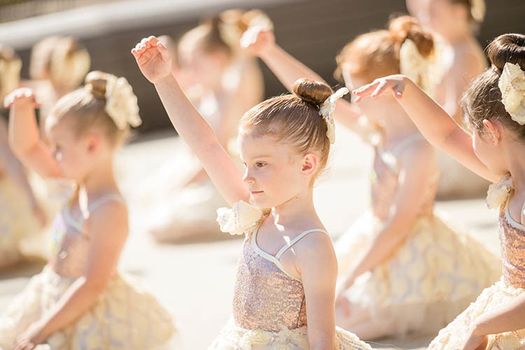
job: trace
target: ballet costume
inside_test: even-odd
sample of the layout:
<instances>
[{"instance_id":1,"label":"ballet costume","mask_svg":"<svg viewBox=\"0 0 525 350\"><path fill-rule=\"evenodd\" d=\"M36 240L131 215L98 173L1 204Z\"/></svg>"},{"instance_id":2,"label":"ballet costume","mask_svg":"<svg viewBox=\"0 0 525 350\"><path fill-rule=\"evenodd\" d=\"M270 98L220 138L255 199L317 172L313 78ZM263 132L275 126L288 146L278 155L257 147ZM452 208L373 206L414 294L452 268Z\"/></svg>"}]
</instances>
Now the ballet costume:
<instances>
[{"instance_id":1,"label":"ballet costume","mask_svg":"<svg viewBox=\"0 0 525 350\"><path fill-rule=\"evenodd\" d=\"M90 309L68 326L54 333L36 348L40 350L140 349L162 349L167 348L174 332L174 328L171 316L158 302L155 297L137 283L116 271L108 284L106 290L100 294ZM37 321L59 301L66 291L83 273L88 262L90 238L84 227L84 221L88 214L81 210L77 216L71 206L66 204L57 215L52 225L52 258L42 272L32 278L26 287L9 305L0 318L0 349L9 350L13 348L17 337L33 323ZM87 213L92 212L108 201L124 201L120 195L113 194L104 196L87 206Z\"/></svg>"},{"instance_id":2,"label":"ballet costume","mask_svg":"<svg viewBox=\"0 0 525 350\"><path fill-rule=\"evenodd\" d=\"M271 255L260 248L257 242L257 229L264 219L262 211L242 201L234 205L233 209L219 209L219 220L221 230L233 234L246 234L242 255L239 262L235 286L233 304L233 318L223 329L208 349L213 350L266 350L277 349L290 350L309 349L307 332L306 301L302 281L284 270L280 262L281 256L307 235L314 232L326 232L319 229L305 231L287 244L275 255ZM370 350L370 346L360 340L350 332L337 328L336 333L337 349L360 350Z\"/></svg>"},{"instance_id":3,"label":"ballet costume","mask_svg":"<svg viewBox=\"0 0 525 350\"><path fill-rule=\"evenodd\" d=\"M501 274L499 260L470 236L455 231L434 214L433 205L439 177L437 167L426 188L420 188L424 200L419 209L418 216L406 237L391 255L378 266L358 277L352 285L342 294L347 300L351 311L348 315L341 308L336 309L338 325L359 334L360 327L367 327L384 336L402 336L408 333L433 334L450 322L474 300L484 288L495 282ZM376 144L371 185L371 209L355 222L336 244L340 277L350 273L385 225L390 214L390 207L395 198L400 179L399 156L411 143L422 139L419 133L408 137L388 151ZM363 325L363 316L367 321L367 326Z\"/></svg>"},{"instance_id":4,"label":"ballet costume","mask_svg":"<svg viewBox=\"0 0 525 350\"><path fill-rule=\"evenodd\" d=\"M525 292L525 226L513 218L510 213L508 203L513 192L512 181L510 177L506 177L498 183L491 185L487 201L490 207L500 209L500 216L499 220L503 265L503 277L493 285L485 289L474 302L447 326L439 332L438 336L430 343L429 350L445 350L460 349L479 317L510 303ZM512 350L525 349L525 329L493 335L490 335L487 350Z\"/></svg>"}]
</instances>

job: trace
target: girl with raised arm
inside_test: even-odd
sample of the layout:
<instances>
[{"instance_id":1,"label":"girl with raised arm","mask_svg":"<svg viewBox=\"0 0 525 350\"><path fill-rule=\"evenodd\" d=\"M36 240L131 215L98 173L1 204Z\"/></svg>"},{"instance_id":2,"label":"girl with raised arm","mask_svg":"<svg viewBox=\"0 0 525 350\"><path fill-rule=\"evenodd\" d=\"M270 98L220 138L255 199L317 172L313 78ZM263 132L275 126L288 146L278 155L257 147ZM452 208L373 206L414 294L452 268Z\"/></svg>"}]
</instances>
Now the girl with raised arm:
<instances>
[{"instance_id":1,"label":"girl with raised arm","mask_svg":"<svg viewBox=\"0 0 525 350\"><path fill-rule=\"evenodd\" d=\"M402 335L409 332L434 333L449 322L473 300L483 288L498 278L497 260L479 244L465 235L454 232L434 214L434 203L439 175L433 148L426 142L410 119L390 96L372 101L363 101L358 108L376 129L368 139L375 151L371 179L371 208L344 235L337 244L340 278L337 296L336 311L338 325L355 332L361 339L370 339L391 335ZM361 35L344 47L337 58L338 69L350 89L361 86L385 74L403 71L416 79L419 85L431 92L435 86L427 69L431 66L434 50L432 37L411 17L405 16L392 20L387 30L380 30ZM275 44L270 32L265 32L248 46L261 57L286 86L297 75L313 76L314 74ZM345 101L339 101L336 110L339 119L346 123L356 120L352 110L355 106Z\"/></svg>"},{"instance_id":2,"label":"girl with raised arm","mask_svg":"<svg viewBox=\"0 0 525 350\"><path fill-rule=\"evenodd\" d=\"M447 152L473 171L494 183L489 190L487 202L490 207L500 210L500 235L502 246L503 278L482 292L478 299L445 328L439 334L431 343L429 349L494 350L516 350L525 347L524 311L525 273L525 162L522 155L525 150L524 136L525 108L525 34L506 34L498 37L486 48L492 65L471 84L463 99L463 108L468 119L469 133L456 124L445 111L422 91L409 79L401 75L394 75L379 79L355 91L357 98L363 100L370 96L393 96L415 123L422 133L431 143Z\"/></svg>"},{"instance_id":3,"label":"girl with raised arm","mask_svg":"<svg viewBox=\"0 0 525 350\"><path fill-rule=\"evenodd\" d=\"M214 16L184 34L176 45L176 65L173 73L179 79L186 94L215 131L224 148L235 152L230 146L235 136L240 116L263 98L263 81L261 69L255 58L239 48L239 41L242 34L251 23L267 18L259 11L228 10ZM215 219L216 210L226 204L198 161L187 146L180 142L174 155L165 161L158 173L145 179L146 185L139 190L140 202L146 205L141 211L147 210L145 229L152 234L157 241L170 242L216 236L219 232Z\"/></svg>"},{"instance_id":4,"label":"girl with raised arm","mask_svg":"<svg viewBox=\"0 0 525 350\"><path fill-rule=\"evenodd\" d=\"M27 171L13 153L8 143L7 120L7 111L0 107L0 236L0 268L7 267L34 256L45 256L45 251L41 249L35 250L27 248L38 244L38 235L47 223L47 217L29 181ZM0 45L0 102L6 95L19 86L20 78L21 60L11 48Z\"/></svg>"},{"instance_id":5,"label":"girl with raised arm","mask_svg":"<svg viewBox=\"0 0 525 350\"><path fill-rule=\"evenodd\" d=\"M371 349L351 333L335 328L334 302L337 264L331 240L318 217L313 204L313 184L325 165L334 135L332 115L335 101L344 91L333 94L331 88L322 83L303 80L296 83L293 94L268 99L249 110L241 119L238 139L244 171L240 170L224 148L210 126L189 101L170 72L171 58L166 48L153 36L141 41L132 51L144 76L154 84L175 128L199 158L208 174L232 208L219 211L219 221L222 230L235 234L246 234L235 285L232 320L213 343L210 349L275 349L279 348L300 349Z\"/></svg>"},{"instance_id":6,"label":"girl with raised arm","mask_svg":"<svg viewBox=\"0 0 525 350\"><path fill-rule=\"evenodd\" d=\"M6 106L11 108L9 131L12 148L23 162L43 177L69 179L75 183L77 190L56 217L52 227L52 257L42 272L32 278L27 286L4 311L0 318L0 349L30 350L36 347L57 350L82 349L152 349L167 345L173 332L171 317L158 303L153 296L131 283L117 271L118 261L128 235L128 217L126 205L117 185L113 169L115 154L124 140L131 126L137 127L141 121L138 114L137 99L126 79L100 72L92 72L87 76L85 85L60 99L46 119L45 131L50 144L42 142L35 116L36 101L30 89L25 88L16 90L6 98Z\"/></svg>"}]
</instances>

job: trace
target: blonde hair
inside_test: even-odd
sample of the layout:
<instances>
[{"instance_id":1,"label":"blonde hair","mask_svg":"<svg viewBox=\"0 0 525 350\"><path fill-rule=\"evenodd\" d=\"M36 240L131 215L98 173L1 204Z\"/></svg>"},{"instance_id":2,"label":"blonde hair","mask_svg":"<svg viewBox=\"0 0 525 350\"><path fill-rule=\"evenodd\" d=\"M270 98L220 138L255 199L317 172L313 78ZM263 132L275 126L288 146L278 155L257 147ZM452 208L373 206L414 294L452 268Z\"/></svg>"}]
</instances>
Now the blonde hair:
<instances>
[{"instance_id":1,"label":"blonde hair","mask_svg":"<svg viewBox=\"0 0 525 350\"><path fill-rule=\"evenodd\" d=\"M0 101L3 101L4 97L12 91L18 87L20 80L20 71L22 66L22 62L14 50L9 47L0 44Z\"/></svg>"},{"instance_id":2,"label":"blonde hair","mask_svg":"<svg viewBox=\"0 0 525 350\"><path fill-rule=\"evenodd\" d=\"M219 14L204 21L199 25L184 34L179 42L179 47L188 47L199 50L205 53L224 52L228 57L232 57L238 50L240 39L242 35L250 26L252 21L257 18L265 15L261 10L251 10L247 11L238 9L231 9L222 12Z\"/></svg>"},{"instance_id":3,"label":"blonde hair","mask_svg":"<svg viewBox=\"0 0 525 350\"><path fill-rule=\"evenodd\" d=\"M36 80L41 79L49 79L53 85L65 90L72 90L80 86L89 70L91 60L88 52L74 37L58 37L54 36L43 39L34 46L31 54L30 71L31 78Z\"/></svg>"},{"instance_id":4,"label":"blonde hair","mask_svg":"<svg viewBox=\"0 0 525 350\"><path fill-rule=\"evenodd\" d=\"M416 19L410 16L401 16L390 21L388 30L380 30L367 33L359 36L343 48L336 58L338 67L335 73L336 77L342 80L342 73L343 65L352 74L363 78L366 82L370 82L377 78L388 75L400 73L400 53L401 47L406 40L413 41L422 57L428 57L434 53L434 42L430 33L424 30Z\"/></svg>"},{"instance_id":5,"label":"blonde hair","mask_svg":"<svg viewBox=\"0 0 525 350\"><path fill-rule=\"evenodd\" d=\"M130 132L130 125L135 126L139 125L134 118L138 118L138 109L137 100L125 78L119 78L104 72L95 71L89 73L86 78L84 87L78 89L62 97L56 104L50 114L52 122L58 122L65 120L72 121L74 130L77 135L81 135L95 128L101 130L113 146L118 146L124 143ZM109 103L119 106L118 112L108 108ZM122 79L126 82L120 86L114 83ZM109 89L121 91L111 91L112 95L108 95Z\"/></svg>"},{"instance_id":6,"label":"blonde hair","mask_svg":"<svg viewBox=\"0 0 525 350\"><path fill-rule=\"evenodd\" d=\"M320 113L320 107L334 91L325 83L302 79L294 83L293 93L268 99L258 104L245 113L240 122L240 128L246 130L255 135L266 135L275 137L280 142L286 142L293 146L299 154L306 154L312 151L317 152L320 157L320 171L326 166L330 149L330 141L327 136L327 123Z\"/></svg>"}]
</instances>

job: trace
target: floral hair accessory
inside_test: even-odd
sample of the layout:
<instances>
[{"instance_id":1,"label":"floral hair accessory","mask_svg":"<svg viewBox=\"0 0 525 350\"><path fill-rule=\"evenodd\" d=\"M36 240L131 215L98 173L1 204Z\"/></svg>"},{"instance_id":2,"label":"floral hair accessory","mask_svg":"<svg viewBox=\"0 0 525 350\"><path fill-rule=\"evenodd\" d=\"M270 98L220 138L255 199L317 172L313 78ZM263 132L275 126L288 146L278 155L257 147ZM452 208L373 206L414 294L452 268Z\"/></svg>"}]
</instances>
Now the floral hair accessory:
<instances>
[{"instance_id":1,"label":"floral hair accessory","mask_svg":"<svg viewBox=\"0 0 525 350\"><path fill-rule=\"evenodd\" d=\"M520 66L509 62L507 62L504 67L498 82L498 86L501 92L502 98L502 102L506 110L514 121L521 125L525 125L525 72L521 70Z\"/></svg>"},{"instance_id":2,"label":"floral hair accessory","mask_svg":"<svg viewBox=\"0 0 525 350\"><path fill-rule=\"evenodd\" d=\"M335 143L335 124L333 116L337 100L338 100L348 93L350 91L345 87L339 89L334 93L327 98L320 107L320 114L326 122L327 126L327 136L331 144Z\"/></svg>"}]
</instances>

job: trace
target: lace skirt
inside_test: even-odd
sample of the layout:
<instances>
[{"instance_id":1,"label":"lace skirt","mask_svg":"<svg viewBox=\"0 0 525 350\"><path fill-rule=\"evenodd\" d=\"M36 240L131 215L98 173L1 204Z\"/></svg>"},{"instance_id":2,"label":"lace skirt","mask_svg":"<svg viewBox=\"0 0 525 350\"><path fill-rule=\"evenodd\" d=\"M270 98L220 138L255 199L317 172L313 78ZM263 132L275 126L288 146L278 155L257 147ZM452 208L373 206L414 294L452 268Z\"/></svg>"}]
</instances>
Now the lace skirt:
<instances>
[{"instance_id":1,"label":"lace skirt","mask_svg":"<svg viewBox=\"0 0 525 350\"><path fill-rule=\"evenodd\" d=\"M174 334L174 328L171 317L167 311L158 303L154 296L122 277L117 275L110 282L106 290L89 310L71 325L49 337L38 349L63 350L121 349L158 349L166 347ZM42 272L31 279L28 285L15 299L0 318L0 349L7 350L12 349L18 335L55 305L75 279L61 277L47 266Z\"/></svg>"},{"instance_id":2,"label":"lace skirt","mask_svg":"<svg viewBox=\"0 0 525 350\"><path fill-rule=\"evenodd\" d=\"M495 282L501 275L500 260L468 235L455 232L436 216L422 218L417 221L407 238L390 258L372 271L361 275L345 293L350 305L365 311L370 315L371 323L388 330L389 335L402 335L409 332L428 333L435 333L451 321L475 299L483 289ZM362 253L366 250L382 227L382 223L371 214L366 214L337 242L336 248L341 276L353 268ZM338 317L342 325L351 328L348 324L354 324L351 312L347 320L338 311Z\"/></svg>"}]
</instances>

